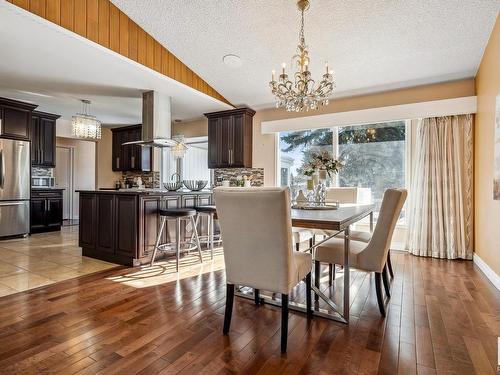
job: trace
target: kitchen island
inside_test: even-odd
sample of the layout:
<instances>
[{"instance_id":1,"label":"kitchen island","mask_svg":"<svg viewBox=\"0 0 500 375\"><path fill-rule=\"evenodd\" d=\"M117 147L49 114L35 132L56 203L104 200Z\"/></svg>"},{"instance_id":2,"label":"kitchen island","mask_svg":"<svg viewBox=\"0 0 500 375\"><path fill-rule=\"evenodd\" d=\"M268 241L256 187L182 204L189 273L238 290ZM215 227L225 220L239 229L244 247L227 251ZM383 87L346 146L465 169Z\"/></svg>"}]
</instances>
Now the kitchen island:
<instances>
[{"instance_id":1,"label":"kitchen island","mask_svg":"<svg viewBox=\"0 0 500 375\"><path fill-rule=\"evenodd\" d=\"M82 255L123 265L136 266L150 262L160 222L159 209L164 207L171 208L192 207L212 204L212 190L195 191L181 190L174 192L156 189L123 189L121 190L79 190L79 204L80 214L79 237L79 245L82 249ZM165 242L175 238L175 222L167 223L167 230L162 241ZM200 220L198 229L200 235L207 235L207 222ZM182 227L181 235L187 238L191 237L191 226Z\"/></svg>"}]
</instances>

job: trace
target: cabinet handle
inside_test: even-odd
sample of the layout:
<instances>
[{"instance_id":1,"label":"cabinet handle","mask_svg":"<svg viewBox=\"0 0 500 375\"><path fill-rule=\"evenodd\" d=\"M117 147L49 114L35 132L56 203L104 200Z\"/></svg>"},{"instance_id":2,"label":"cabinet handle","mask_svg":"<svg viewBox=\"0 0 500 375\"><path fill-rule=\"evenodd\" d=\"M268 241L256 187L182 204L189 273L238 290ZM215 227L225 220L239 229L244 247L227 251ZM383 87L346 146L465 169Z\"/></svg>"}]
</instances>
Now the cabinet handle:
<instances>
[{"instance_id":1,"label":"cabinet handle","mask_svg":"<svg viewBox=\"0 0 500 375\"><path fill-rule=\"evenodd\" d=\"M135 168L135 158L133 155L131 158L131 162L132 168Z\"/></svg>"},{"instance_id":2,"label":"cabinet handle","mask_svg":"<svg viewBox=\"0 0 500 375\"><path fill-rule=\"evenodd\" d=\"M118 157L116 157L116 168L120 168L120 158Z\"/></svg>"},{"instance_id":3,"label":"cabinet handle","mask_svg":"<svg viewBox=\"0 0 500 375\"><path fill-rule=\"evenodd\" d=\"M47 200L47 211L50 211L51 207L51 203L50 200Z\"/></svg>"}]
</instances>

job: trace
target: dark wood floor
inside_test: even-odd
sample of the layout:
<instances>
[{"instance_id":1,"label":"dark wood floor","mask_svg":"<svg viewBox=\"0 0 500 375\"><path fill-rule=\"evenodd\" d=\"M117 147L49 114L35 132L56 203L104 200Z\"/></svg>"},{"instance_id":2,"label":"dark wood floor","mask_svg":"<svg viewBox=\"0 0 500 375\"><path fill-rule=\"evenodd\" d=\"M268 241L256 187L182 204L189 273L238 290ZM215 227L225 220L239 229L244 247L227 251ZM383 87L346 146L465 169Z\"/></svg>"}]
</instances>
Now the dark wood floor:
<instances>
[{"instance_id":1,"label":"dark wood floor","mask_svg":"<svg viewBox=\"0 0 500 375\"><path fill-rule=\"evenodd\" d=\"M125 374L181 373L185 374L254 373L265 374L291 373L350 374L494 374L497 366L497 338L500 334L500 294L470 262L424 259L396 252L392 256L395 272L387 318L383 321L378 313L372 277L360 272L352 272L352 323L348 326L318 318L308 322L304 316L294 313L290 316L288 354L280 355L280 311L268 306L256 307L249 301L236 298L230 337L222 336L225 285L223 271L216 271L156 286L137 288L109 279L131 271L119 269L64 282L36 290L0 298L0 373ZM343 278L339 273L337 282L339 289Z\"/></svg>"}]
</instances>

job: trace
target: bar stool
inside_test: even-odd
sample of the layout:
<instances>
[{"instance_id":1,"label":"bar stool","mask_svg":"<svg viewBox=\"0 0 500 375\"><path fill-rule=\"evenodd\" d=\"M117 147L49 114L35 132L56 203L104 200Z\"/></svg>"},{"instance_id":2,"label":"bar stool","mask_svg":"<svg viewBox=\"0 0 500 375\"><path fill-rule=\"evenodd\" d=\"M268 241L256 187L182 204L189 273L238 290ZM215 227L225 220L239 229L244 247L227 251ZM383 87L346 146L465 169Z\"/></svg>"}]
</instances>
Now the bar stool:
<instances>
[{"instance_id":1,"label":"bar stool","mask_svg":"<svg viewBox=\"0 0 500 375\"><path fill-rule=\"evenodd\" d=\"M194 218L196 215L196 210L189 208L170 208L166 209L160 209L159 213L161 217L161 223L151 260L150 266L153 266L157 251L166 251L175 247L176 251L176 271L179 272L179 257L180 259L181 246L188 246L181 251L188 251L196 249L197 247L201 263L203 263L200 243ZM175 220L176 222L176 242L169 242L160 244L161 238L165 229L166 220ZM193 243L192 239L189 241L180 241L181 231L181 220L188 220L193 227L193 235L195 242Z\"/></svg>"},{"instance_id":2,"label":"bar stool","mask_svg":"<svg viewBox=\"0 0 500 375\"><path fill-rule=\"evenodd\" d=\"M211 259L215 258L214 257L214 243L216 242L220 243L222 240L220 235L215 236L214 222L217 217L217 211L215 205L206 205L200 206L195 207L197 212L195 222L197 226L199 221L200 216L208 216L208 223L207 236L200 236L200 243L206 243L211 252Z\"/></svg>"}]
</instances>

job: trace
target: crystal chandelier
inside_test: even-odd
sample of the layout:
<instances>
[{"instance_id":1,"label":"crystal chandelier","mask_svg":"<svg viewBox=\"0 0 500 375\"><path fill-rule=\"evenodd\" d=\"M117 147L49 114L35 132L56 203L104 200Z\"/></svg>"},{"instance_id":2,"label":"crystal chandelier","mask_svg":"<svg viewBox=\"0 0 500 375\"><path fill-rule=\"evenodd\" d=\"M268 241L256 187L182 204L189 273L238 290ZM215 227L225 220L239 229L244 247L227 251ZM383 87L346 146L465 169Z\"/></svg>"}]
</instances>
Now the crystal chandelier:
<instances>
[{"instance_id":1,"label":"crystal chandelier","mask_svg":"<svg viewBox=\"0 0 500 375\"><path fill-rule=\"evenodd\" d=\"M83 108L82 113L78 113L72 117L72 125L73 135L76 137L86 139L101 139L101 122L94 116L90 114L90 106L91 102L89 100L85 100L81 100Z\"/></svg>"},{"instance_id":2,"label":"crystal chandelier","mask_svg":"<svg viewBox=\"0 0 500 375\"><path fill-rule=\"evenodd\" d=\"M174 158L182 158L184 157L187 150L187 147L183 135L176 135L172 137L172 141L173 140L177 142L177 144L171 147L170 150L171 153Z\"/></svg>"},{"instance_id":3,"label":"crystal chandelier","mask_svg":"<svg viewBox=\"0 0 500 375\"><path fill-rule=\"evenodd\" d=\"M329 70L328 63L325 64L326 72L323 74L322 79L316 87L315 82L311 77L311 73L308 69L310 63L308 47L305 43L304 28L304 12L309 9L309 0L298 0L297 5L301 13L301 24L299 36L299 43L297 49L297 54L292 57L292 61L296 63L298 69L294 74L293 83L285 72L286 64L282 63L282 74L279 75L278 81L275 80L275 70L272 71L272 81L269 83L273 94L276 99L276 108L283 107L288 111L305 111L317 109L319 105L327 105L329 96L331 95L335 86L333 79L332 71Z\"/></svg>"}]
</instances>

